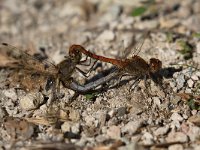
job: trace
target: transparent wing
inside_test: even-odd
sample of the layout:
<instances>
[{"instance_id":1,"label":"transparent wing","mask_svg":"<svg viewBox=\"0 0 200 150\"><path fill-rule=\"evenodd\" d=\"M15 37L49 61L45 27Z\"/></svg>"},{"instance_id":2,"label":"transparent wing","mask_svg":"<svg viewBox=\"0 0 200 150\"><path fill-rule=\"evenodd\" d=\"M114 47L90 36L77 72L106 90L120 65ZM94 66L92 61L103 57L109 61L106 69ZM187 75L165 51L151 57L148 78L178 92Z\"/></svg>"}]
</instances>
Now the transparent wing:
<instances>
[{"instance_id":1,"label":"transparent wing","mask_svg":"<svg viewBox=\"0 0 200 150\"><path fill-rule=\"evenodd\" d=\"M0 46L0 54L2 54L12 58L17 61L17 64L19 68L23 68L23 69L28 71L35 72L42 74L49 74L54 75L58 73L58 71L57 67L50 62L44 60L40 60L40 59L30 55L24 51L6 43L2 43Z\"/></svg>"}]
</instances>

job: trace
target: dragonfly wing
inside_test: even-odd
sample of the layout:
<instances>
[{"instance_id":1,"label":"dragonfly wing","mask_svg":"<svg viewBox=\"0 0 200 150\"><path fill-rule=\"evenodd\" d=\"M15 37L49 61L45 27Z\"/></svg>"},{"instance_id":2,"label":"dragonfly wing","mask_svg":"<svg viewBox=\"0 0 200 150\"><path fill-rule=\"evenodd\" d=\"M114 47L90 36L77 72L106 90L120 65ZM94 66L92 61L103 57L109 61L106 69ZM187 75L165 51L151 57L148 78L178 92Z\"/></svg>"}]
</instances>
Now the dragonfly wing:
<instances>
[{"instance_id":1,"label":"dragonfly wing","mask_svg":"<svg viewBox=\"0 0 200 150\"><path fill-rule=\"evenodd\" d=\"M54 66L51 62L44 60L40 60L40 59L30 55L24 51L13 46L5 43L2 43L0 46L0 53L3 54L7 55L7 56L12 58L16 60L19 67L24 69L25 70L33 72L36 72L42 74L49 74L53 75L57 74L58 70L55 65Z\"/></svg>"}]
</instances>

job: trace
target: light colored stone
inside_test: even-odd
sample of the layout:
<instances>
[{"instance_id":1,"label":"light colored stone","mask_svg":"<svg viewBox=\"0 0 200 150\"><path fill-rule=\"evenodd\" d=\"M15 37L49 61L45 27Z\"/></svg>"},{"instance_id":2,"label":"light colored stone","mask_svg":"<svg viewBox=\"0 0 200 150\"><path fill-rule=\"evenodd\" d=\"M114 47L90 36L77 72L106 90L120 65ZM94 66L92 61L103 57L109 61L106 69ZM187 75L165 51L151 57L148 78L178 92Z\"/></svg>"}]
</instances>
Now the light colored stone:
<instances>
[{"instance_id":1,"label":"light colored stone","mask_svg":"<svg viewBox=\"0 0 200 150\"><path fill-rule=\"evenodd\" d=\"M156 136L162 135L166 134L169 130L169 126L167 124L166 126L158 128L154 133Z\"/></svg>"},{"instance_id":2,"label":"light colored stone","mask_svg":"<svg viewBox=\"0 0 200 150\"><path fill-rule=\"evenodd\" d=\"M98 36L97 41L101 42L105 43L103 42L108 42L114 40L115 36L114 32L109 30L106 30L104 31Z\"/></svg>"},{"instance_id":3,"label":"light colored stone","mask_svg":"<svg viewBox=\"0 0 200 150\"><path fill-rule=\"evenodd\" d=\"M72 122L68 121L64 122L61 126L61 129L63 133L68 132L72 131L71 130L72 124L73 126Z\"/></svg>"},{"instance_id":4,"label":"light colored stone","mask_svg":"<svg viewBox=\"0 0 200 150\"><path fill-rule=\"evenodd\" d=\"M188 79L190 80L187 80L187 83L190 88L192 88L194 84L194 81L192 79Z\"/></svg>"},{"instance_id":5,"label":"light colored stone","mask_svg":"<svg viewBox=\"0 0 200 150\"><path fill-rule=\"evenodd\" d=\"M173 131L169 133L166 139L167 142L187 142L188 140L188 139L187 135L182 132L175 132Z\"/></svg>"},{"instance_id":6,"label":"light colored stone","mask_svg":"<svg viewBox=\"0 0 200 150\"><path fill-rule=\"evenodd\" d=\"M194 74L196 74L196 76L200 77L200 71L198 71Z\"/></svg>"},{"instance_id":7,"label":"light colored stone","mask_svg":"<svg viewBox=\"0 0 200 150\"><path fill-rule=\"evenodd\" d=\"M113 139L119 139L121 136L121 131L119 126L117 126L113 125L115 126L110 126L107 131L107 135Z\"/></svg>"},{"instance_id":8,"label":"light colored stone","mask_svg":"<svg viewBox=\"0 0 200 150\"><path fill-rule=\"evenodd\" d=\"M199 79L197 75L193 75L191 76L192 80L196 81L200 80Z\"/></svg>"},{"instance_id":9,"label":"light colored stone","mask_svg":"<svg viewBox=\"0 0 200 150\"><path fill-rule=\"evenodd\" d=\"M14 88L12 88L10 89L4 90L3 93L5 96L13 100L17 100L17 96L16 92Z\"/></svg>"},{"instance_id":10,"label":"light colored stone","mask_svg":"<svg viewBox=\"0 0 200 150\"><path fill-rule=\"evenodd\" d=\"M74 123L71 128L71 131L76 134L80 133L80 123Z\"/></svg>"},{"instance_id":11,"label":"light colored stone","mask_svg":"<svg viewBox=\"0 0 200 150\"><path fill-rule=\"evenodd\" d=\"M171 115L170 119L174 121L180 121L178 122L183 121L183 117L179 114L175 112Z\"/></svg>"},{"instance_id":12,"label":"light colored stone","mask_svg":"<svg viewBox=\"0 0 200 150\"><path fill-rule=\"evenodd\" d=\"M85 117L86 124L89 126L93 126L94 122L95 122L95 118L93 116L89 116L89 115Z\"/></svg>"},{"instance_id":13,"label":"light colored stone","mask_svg":"<svg viewBox=\"0 0 200 150\"><path fill-rule=\"evenodd\" d=\"M145 132L142 137L141 140L142 138L142 143L147 145L148 144L153 144L154 139L153 141L153 135L148 132Z\"/></svg>"},{"instance_id":14,"label":"light colored stone","mask_svg":"<svg viewBox=\"0 0 200 150\"><path fill-rule=\"evenodd\" d=\"M161 103L160 98L158 97L152 97L154 103L159 107L160 107Z\"/></svg>"},{"instance_id":15,"label":"light colored stone","mask_svg":"<svg viewBox=\"0 0 200 150\"><path fill-rule=\"evenodd\" d=\"M28 94L24 96L19 99L20 102L19 102L22 109L27 110L31 110L35 109L39 107L39 105L43 103L44 99L43 95L39 92L37 93L28 93Z\"/></svg>"},{"instance_id":16,"label":"light colored stone","mask_svg":"<svg viewBox=\"0 0 200 150\"><path fill-rule=\"evenodd\" d=\"M125 132L131 133L129 134L134 134L141 126L143 122L142 120L138 120L134 121L131 121L127 123L123 128L122 126L122 130L123 134Z\"/></svg>"},{"instance_id":17,"label":"light colored stone","mask_svg":"<svg viewBox=\"0 0 200 150\"><path fill-rule=\"evenodd\" d=\"M177 84L177 88L180 89L184 86L185 80L184 76L185 75L182 74L178 75L176 80Z\"/></svg>"},{"instance_id":18,"label":"light colored stone","mask_svg":"<svg viewBox=\"0 0 200 150\"><path fill-rule=\"evenodd\" d=\"M200 128L196 126L191 125L189 128L189 132L188 130L187 134L192 142L196 141L199 137L200 133Z\"/></svg>"},{"instance_id":19,"label":"light colored stone","mask_svg":"<svg viewBox=\"0 0 200 150\"><path fill-rule=\"evenodd\" d=\"M169 145L168 150L183 150L183 146L180 144L175 144L170 146Z\"/></svg>"}]
</instances>

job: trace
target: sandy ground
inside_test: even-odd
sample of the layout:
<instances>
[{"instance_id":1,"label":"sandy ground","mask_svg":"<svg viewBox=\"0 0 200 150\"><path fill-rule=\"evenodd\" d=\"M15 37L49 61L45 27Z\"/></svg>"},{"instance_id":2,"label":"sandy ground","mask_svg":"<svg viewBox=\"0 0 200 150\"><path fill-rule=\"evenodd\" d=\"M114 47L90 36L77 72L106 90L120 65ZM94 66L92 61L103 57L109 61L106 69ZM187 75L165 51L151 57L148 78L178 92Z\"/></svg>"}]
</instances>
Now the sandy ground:
<instances>
[{"instance_id":1,"label":"sandy ground","mask_svg":"<svg viewBox=\"0 0 200 150\"><path fill-rule=\"evenodd\" d=\"M32 55L36 53L43 56L56 65L63 60L72 44L79 44L95 54L115 58L125 58L124 50L130 57L139 49L138 55L148 62L153 57L162 61L163 89L149 79L149 88L145 87L143 79L134 89L130 90L132 80L116 87L94 93L79 94L73 102L69 102L75 91L65 88L61 84L60 92L62 96L49 107L47 100L50 95L36 89L29 91L20 88L20 82L17 84L8 79L12 71L6 64L1 55L0 60L0 118L1 122L0 133L0 149L37 149L42 148L51 149L82 149L107 150L118 149L122 150L129 149L167 149L172 150L193 149L200 150L200 95L200 80L200 25L200 0L169 0L165 2L160 0L141 3L137 0L70 0L66 1L24 0L0 0L0 43L5 42L24 50ZM85 78L81 73L76 71L72 76L79 84L91 83L93 76L101 77L104 70L109 69L113 65L99 61L90 74L89 78ZM146 11L138 16L133 16L133 11L145 7ZM112 87L118 80L109 81L106 87ZM79 66L87 72L88 67ZM34 78L28 82L36 82L37 78ZM144 35L148 30L150 35Z\"/></svg>"}]
</instances>

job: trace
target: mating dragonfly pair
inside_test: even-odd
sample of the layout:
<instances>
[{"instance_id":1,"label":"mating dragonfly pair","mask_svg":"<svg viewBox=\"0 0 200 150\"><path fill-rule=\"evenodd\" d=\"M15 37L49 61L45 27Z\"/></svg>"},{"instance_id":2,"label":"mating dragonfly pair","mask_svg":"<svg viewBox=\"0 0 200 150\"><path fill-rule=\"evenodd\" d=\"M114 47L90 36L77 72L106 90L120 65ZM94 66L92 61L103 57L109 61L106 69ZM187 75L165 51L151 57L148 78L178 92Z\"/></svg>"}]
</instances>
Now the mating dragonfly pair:
<instances>
[{"instance_id":1,"label":"mating dragonfly pair","mask_svg":"<svg viewBox=\"0 0 200 150\"><path fill-rule=\"evenodd\" d=\"M64 87L68 88L75 91L80 94L86 93L111 80L117 77L121 77L124 75L129 75L134 77L137 81L144 77L148 77L152 78L157 72L161 69L162 65L161 61L155 58L151 58L149 63L148 63L138 55L134 55L129 59L114 59L101 56L92 53L80 45L72 45L69 49L69 55L62 61L57 65L55 65L48 61L40 59L36 57L30 55L24 51L20 49L10 45L6 43L2 43L0 47L0 53L14 59L14 61L11 66L18 70L13 76L14 78L19 80L22 87L27 90L32 90L37 89L49 91L50 89L52 92L53 98L57 98L57 93L59 93L60 83L62 83ZM97 60L113 64L117 68L106 76L84 85L80 84L74 80L72 75L76 69L82 73L85 73L76 66L83 65L86 60L82 60L82 54L84 54L88 57Z\"/></svg>"}]
</instances>

